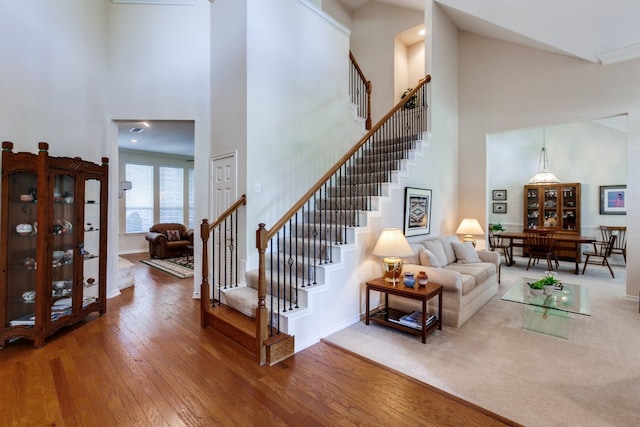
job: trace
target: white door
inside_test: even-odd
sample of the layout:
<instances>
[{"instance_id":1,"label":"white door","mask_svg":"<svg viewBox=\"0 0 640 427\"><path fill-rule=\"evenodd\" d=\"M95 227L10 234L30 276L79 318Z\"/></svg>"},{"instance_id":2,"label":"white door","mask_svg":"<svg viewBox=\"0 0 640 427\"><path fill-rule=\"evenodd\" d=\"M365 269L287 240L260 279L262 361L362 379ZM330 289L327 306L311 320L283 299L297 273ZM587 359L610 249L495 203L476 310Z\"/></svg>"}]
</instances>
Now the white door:
<instances>
[{"instance_id":1,"label":"white door","mask_svg":"<svg viewBox=\"0 0 640 427\"><path fill-rule=\"evenodd\" d=\"M214 222L231 204L235 202L237 198L236 187L236 153L231 153L212 159L211 183L212 193L210 211L210 223Z\"/></svg>"},{"instance_id":2,"label":"white door","mask_svg":"<svg viewBox=\"0 0 640 427\"><path fill-rule=\"evenodd\" d=\"M217 232L212 232L209 245L211 249L210 258L211 291L214 299L223 301L219 289L228 284L237 283L237 266L228 261L233 259L233 253L238 250L238 245L234 241L238 224L233 224L234 230L230 229L233 222L225 221ZM209 224L213 223L237 200L236 183L237 179L236 174L236 152L220 156L212 159L211 174L211 185L212 189Z\"/></svg>"}]
</instances>

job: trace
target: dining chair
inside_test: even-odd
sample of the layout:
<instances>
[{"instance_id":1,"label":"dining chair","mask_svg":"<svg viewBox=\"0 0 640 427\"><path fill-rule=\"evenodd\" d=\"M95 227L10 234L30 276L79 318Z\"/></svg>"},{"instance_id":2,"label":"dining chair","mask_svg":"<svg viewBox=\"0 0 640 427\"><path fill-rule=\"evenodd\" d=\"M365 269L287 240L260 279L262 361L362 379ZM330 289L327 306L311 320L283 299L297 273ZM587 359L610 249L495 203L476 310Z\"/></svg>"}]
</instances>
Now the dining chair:
<instances>
[{"instance_id":1,"label":"dining chair","mask_svg":"<svg viewBox=\"0 0 640 427\"><path fill-rule=\"evenodd\" d=\"M626 265L626 226L600 226L602 237L602 241L607 242L611 235L616 235L616 239L611 251L612 254L621 254L623 258Z\"/></svg>"},{"instance_id":2,"label":"dining chair","mask_svg":"<svg viewBox=\"0 0 640 427\"><path fill-rule=\"evenodd\" d=\"M541 259L545 259L547 262L547 270L553 270L553 263L558 269L559 265L555 252L556 244L557 242L553 233L529 230L525 230L526 240L526 249L529 254L529 260L527 266L527 270Z\"/></svg>"},{"instance_id":3,"label":"dining chair","mask_svg":"<svg viewBox=\"0 0 640 427\"><path fill-rule=\"evenodd\" d=\"M617 236L612 233L607 241L597 241L593 243L593 251L584 251L582 254L586 256L582 273L584 273L588 264L607 266L613 278L615 278L614 273L608 261L608 258L611 254Z\"/></svg>"},{"instance_id":4,"label":"dining chair","mask_svg":"<svg viewBox=\"0 0 640 427\"><path fill-rule=\"evenodd\" d=\"M491 251L499 251L501 250L505 258L506 265L509 266L513 264L511 259L510 252L510 245L511 247L510 239L506 239L495 233L489 228L489 242Z\"/></svg>"}]
</instances>

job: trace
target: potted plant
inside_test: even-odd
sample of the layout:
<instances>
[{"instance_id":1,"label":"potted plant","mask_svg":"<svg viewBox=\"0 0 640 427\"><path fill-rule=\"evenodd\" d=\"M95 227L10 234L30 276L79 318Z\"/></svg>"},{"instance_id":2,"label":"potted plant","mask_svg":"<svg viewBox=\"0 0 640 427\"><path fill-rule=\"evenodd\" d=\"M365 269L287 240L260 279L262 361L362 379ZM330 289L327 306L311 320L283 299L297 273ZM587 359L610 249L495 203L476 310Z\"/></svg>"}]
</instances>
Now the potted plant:
<instances>
[{"instance_id":1,"label":"potted plant","mask_svg":"<svg viewBox=\"0 0 640 427\"><path fill-rule=\"evenodd\" d=\"M531 295L538 296L543 294L547 295L551 295L555 287L560 281L550 274L548 274L541 279L534 282L528 282L530 289Z\"/></svg>"},{"instance_id":2,"label":"potted plant","mask_svg":"<svg viewBox=\"0 0 640 427\"><path fill-rule=\"evenodd\" d=\"M497 223L499 224L489 224L490 230L493 232L505 231L501 224Z\"/></svg>"}]
</instances>

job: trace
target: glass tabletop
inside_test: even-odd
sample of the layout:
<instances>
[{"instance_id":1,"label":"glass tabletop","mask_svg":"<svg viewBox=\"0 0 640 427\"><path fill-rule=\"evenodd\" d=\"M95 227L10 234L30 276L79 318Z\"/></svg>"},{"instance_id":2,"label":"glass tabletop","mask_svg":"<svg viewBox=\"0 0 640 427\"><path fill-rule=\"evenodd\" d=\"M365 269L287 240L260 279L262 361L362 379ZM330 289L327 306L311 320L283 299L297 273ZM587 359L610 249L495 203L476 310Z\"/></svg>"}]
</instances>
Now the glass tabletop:
<instances>
[{"instance_id":1,"label":"glass tabletop","mask_svg":"<svg viewBox=\"0 0 640 427\"><path fill-rule=\"evenodd\" d=\"M515 302L528 305L548 308L556 310L584 315L590 315L589 296L587 287L574 284L562 283L562 289L555 289L551 295L546 295L534 296L530 294L528 282L533 282L537 280L532 278L522 277L517 279L513 285L503 296L502 300Z\"/></svg>"}]
</instances>

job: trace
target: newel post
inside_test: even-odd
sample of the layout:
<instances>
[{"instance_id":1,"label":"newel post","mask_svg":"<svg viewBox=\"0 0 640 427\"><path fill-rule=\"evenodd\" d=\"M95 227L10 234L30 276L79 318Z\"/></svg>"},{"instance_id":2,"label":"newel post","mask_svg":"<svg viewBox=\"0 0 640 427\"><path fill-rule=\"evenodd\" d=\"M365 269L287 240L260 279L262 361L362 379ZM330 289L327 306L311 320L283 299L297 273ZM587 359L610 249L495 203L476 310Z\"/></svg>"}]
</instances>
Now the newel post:
<instances>
[{"instance_id":1,"label":"newel post","mask_svg":"<svg viewBox=\"0 0 640 427\"><path fill-rule=\"evenodd\" d=\"M267 237L267 231L264 223L260 223L256 235L256 245L259 254L258 267L259 274L258 279L258 305L256 309L256 320L257 354L261 365L266 364L266 349L265 342L268 338L268 312L265 301L266 293L265 254L268 242Z\"/></svg>"},{"instance_id":2,"label":"newel post","mask_svg":"<svg viewBox=\"0 0 640 427\"><path fill-rule=\"evenodd\" d=\"M211 305L210 289L208 277L209 270L208 263L208 243L210 232L210 228L207 219L203 219L200 229L200 233L203 244L202 267L202 280L200 288L201 325L202 328L206 328L207 324L205 313L210 309Z\"/></svg>"}]
</instances>

